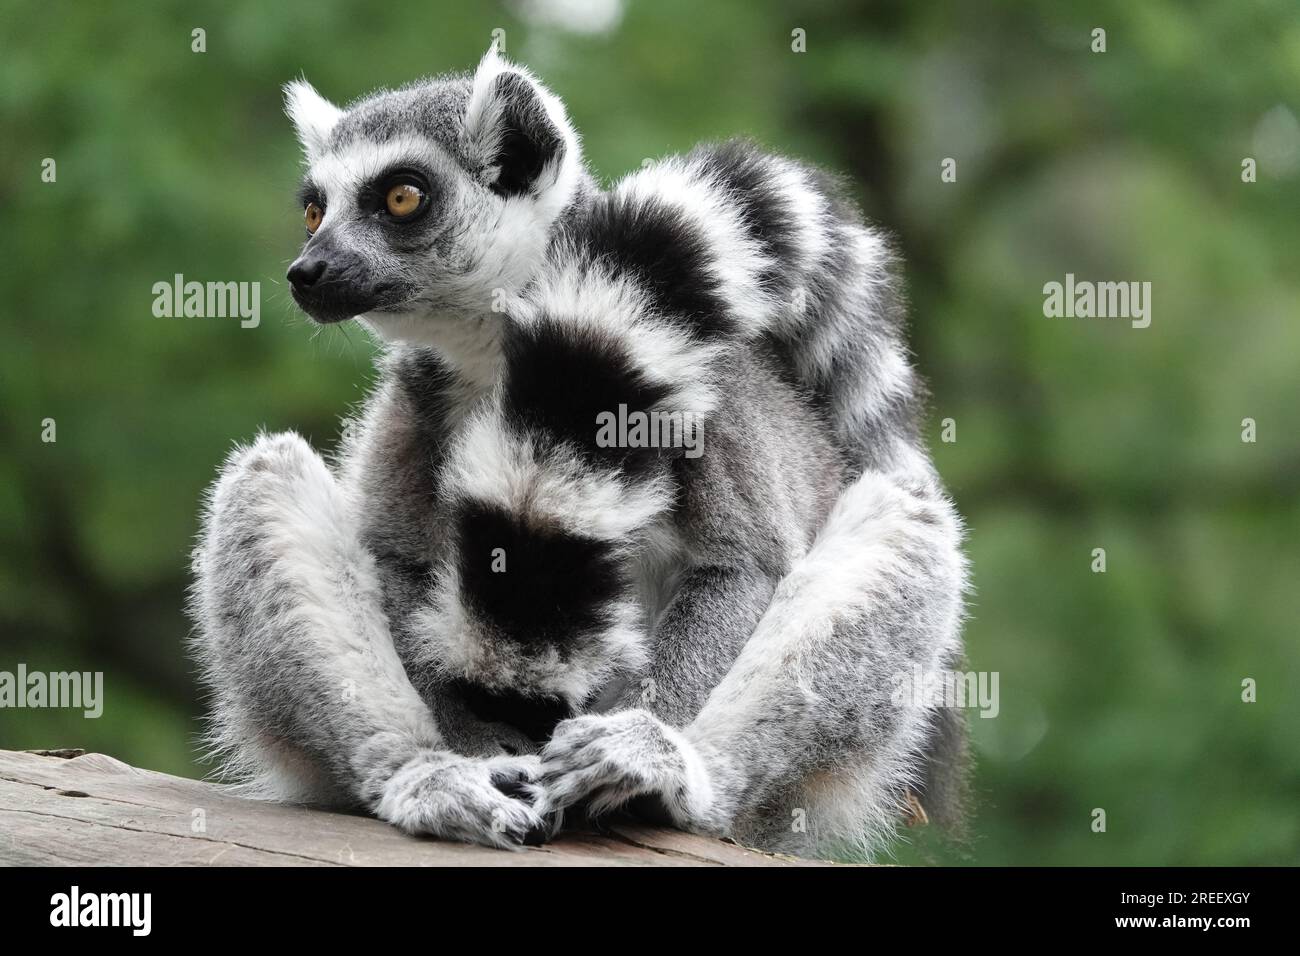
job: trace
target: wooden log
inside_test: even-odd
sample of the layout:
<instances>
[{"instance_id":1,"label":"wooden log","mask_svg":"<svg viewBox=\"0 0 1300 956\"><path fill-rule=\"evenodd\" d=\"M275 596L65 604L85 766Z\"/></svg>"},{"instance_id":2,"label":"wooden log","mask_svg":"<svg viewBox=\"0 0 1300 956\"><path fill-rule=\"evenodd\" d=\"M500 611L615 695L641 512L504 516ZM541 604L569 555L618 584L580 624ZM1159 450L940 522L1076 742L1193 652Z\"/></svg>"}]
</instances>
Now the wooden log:
<instances>
[{"instance_id":1,"label":"wooden log","mask_svg":"<svg viewBox=\"0 0 1300 956\"><path fill-rule=\"evenodd\" d=\"M0 865L391 866L795 866L823 864L746 849L730 842L616 820L596 831L567 832L548 845L512 852L409 836L371 817L248 800L234 795L222 785L138 769L105 755L74 750L18 752L0 750Z\"/></svg>"}]
</instances>

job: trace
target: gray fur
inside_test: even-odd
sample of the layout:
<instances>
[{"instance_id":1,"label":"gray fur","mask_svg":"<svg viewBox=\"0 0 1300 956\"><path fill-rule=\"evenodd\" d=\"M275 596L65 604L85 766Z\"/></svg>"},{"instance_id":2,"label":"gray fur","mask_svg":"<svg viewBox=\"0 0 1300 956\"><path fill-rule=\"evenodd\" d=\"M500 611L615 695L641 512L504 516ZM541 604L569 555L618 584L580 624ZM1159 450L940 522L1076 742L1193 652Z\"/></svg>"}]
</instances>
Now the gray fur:
<instances>
[{"instance_id":1,"label":"gray fur","mask_svg":"<svg viewBox=\"0 0 1300 956\"><path fill-rule=\"evenodd\" d=\"M317 188L333 190L322 233L403 293L361 319L390 344L379 382L332 469L294 436L265 437L231 456L211 496L194 562L195 649L214 700L214 738L229 771L264 797L358 805L408 830L511 847L537 833L547 815L581 802L595 813L650 799L677 825L798 853L884 848L913 790L928 801L959 792L959 770L929 759L930 752L961 760L961 719L891 703L892 680L915 665L946 668L958 661L965 572L960 523L916 435L920 385L907 360L891 253L819 173L775 156L707 150L638 173L616 187L628 204L675 203L712 252L705 264L731 320L728 334L689 355L639 279L581 258L584 217L599 197L561 105L526 73L562 146L524 193L493 193L501 109L492 82L510 67L490 55L477 72L381 94L340 113L299 84L288 102ZM708 453L653 485L625 487L639 518L627 527L626 559L635 570L636 654L600 663L610 644L586 648L600 687L588 712L560 724L538 758L516 730L477 719L453 695L435 631L466 626L447 619L448 503L476 493L474 428L511 443L498 388L501 337L559 302L573 314L617 294L628 297L640 357L682 397L707 407ZM394 158L425 163L439 181L439 218L398 241L358 215L347 183ZM572 521L613 521L620 516L576 509ZM759 228L761 209L780 212L776 226ZM609 477L587 468L593 488Z\"/></svg>"}]
</instances>

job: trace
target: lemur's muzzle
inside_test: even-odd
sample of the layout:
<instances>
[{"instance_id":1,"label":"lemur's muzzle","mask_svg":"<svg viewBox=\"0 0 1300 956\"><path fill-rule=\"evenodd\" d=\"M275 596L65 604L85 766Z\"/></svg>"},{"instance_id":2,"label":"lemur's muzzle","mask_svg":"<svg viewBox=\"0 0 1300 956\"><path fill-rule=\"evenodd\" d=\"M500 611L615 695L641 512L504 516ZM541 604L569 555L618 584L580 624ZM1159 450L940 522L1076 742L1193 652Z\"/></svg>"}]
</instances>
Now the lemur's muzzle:
<instances>
[{"instance_id":1,"label":"lemur's muzzle","mask_svg":"<svg viewBox=\"0 0 1300 956\"><path fill-rule=\"evenodd\" d=\"M295 302L310 316L320 323L334 323L367 313L384 303L388 288L371 282L359 257L333 248L329 243L312 241L286 273Z\"/></svg>"}]
</instances>

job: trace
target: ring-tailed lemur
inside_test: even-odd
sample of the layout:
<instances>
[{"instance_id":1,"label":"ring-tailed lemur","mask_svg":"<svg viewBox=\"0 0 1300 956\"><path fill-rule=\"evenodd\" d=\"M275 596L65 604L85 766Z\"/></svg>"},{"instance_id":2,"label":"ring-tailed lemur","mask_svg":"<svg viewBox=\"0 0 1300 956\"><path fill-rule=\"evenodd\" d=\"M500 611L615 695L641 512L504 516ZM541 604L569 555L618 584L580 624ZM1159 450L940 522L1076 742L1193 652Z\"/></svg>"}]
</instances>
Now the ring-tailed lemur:
<instances>
[{"instance_id":1,"label":"ring-tailed lemur","mask_svg":"<svg viewBox=\"0 0 1300 956\"><path fill-rule=\"evenodd\" d=\"M960 526L914 428L920 388L907 357L887 246L822 174L739 143L705 148L652 165L603 192L590 177L563 105L528 72L490 53L476 71L377 94L339 111L301 81L287 86L287 107L306 152L307 245L288 273L298 305L322 323L356 316L388 343L379 381L332 468L295 435L264 436L232 453L210 495L195 561L195 647L214 700L214 740L232 773L264 797L362 806L407 830L513 847L546 835L550 812L581 801L595 812L646 797L682 827L800 853L882 845L914 790L940 815L961 788L962 726L958 713L901 705L893 695L900 675L956 662L965 575ZM657 412L702 426L703 455L598 441L599 416Z\"/></svg>"}]
</instances>

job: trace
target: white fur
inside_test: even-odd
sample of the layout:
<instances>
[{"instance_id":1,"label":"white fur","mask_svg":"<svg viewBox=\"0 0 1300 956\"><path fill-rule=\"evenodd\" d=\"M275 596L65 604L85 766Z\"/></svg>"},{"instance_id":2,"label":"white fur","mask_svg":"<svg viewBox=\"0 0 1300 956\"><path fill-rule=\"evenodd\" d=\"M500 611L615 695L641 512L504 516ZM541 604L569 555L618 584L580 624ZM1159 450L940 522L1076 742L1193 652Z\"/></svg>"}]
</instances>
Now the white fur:
<instances>
[{"instance_id":1,"label":"white fur","mask_svg":"<svg viewBox=\"0 0 1300 956\"><path fill-rule=\"evenodd\" d=\"M265 623L268 631L295 634L322 686L338 694L340 711L346 694L363 695L370 723L408 741L411 749L436 744L440 738L430 714L411 684L393 646L380 606L379 584L373 559L359 543L355 513L323 462L297 434L261 436L249 448L235 450L212 493L208 519L210 527L226 515L258 532L258 548L275 558L276 584L299 599L285 602L276 620ZM242 725L243 707L231 706L231 712L242 717L234 725L216 728L216 746L235 755L226 768L256 796L278 799L303 799L302 780L296 754ZM212 621L221 621L216 608L228 598L215 587L236 586L248 570L238 567L222 570L205 563L198 570L215 585L197 592L195 600ZM240 687L218 690L235 701ZM224 654L220 640L209 653ZM208 544L207 554L219 554L218 549ZM326 706L319 699L308 706Z\"/></svg>"},{"instance_id":2,"label":"white fur","mask_svg":"<svg viewBox=\"0 0 1300 956\"><path fill-rule=\"evenodd\" d=\"M361 186L376 176L396 166L418 163L431 165L435 171L451 176L457 169L456 161L438 142L414 133L379 142L362 138L350 139L347 143L319 155L311 163L310 174L313 181L326 193L330 206L338 205L352 210L351 201Z\"/></svg>"},{"instance_id":3,"label":"white fur","mask_svg":"<svg viewBox=\"0 0 1300 956\"><path fill-rule=\"evenodd\" d=\"M376 815L409 833L478 842L499 848L518 850L528 834L545 827L541 816L524 802L508 797L495 783L499 779L530 781L537 771L537 758L504 756L487 759L473 759L427 749L399 768L386 783L375 811Z\"/></svg>"},{"instance_id":4,"label":"white fur","mask_svg":"<svg viewBox=\"0 0 1300 956\"><path fill-rule=\"evenodd\" d=\"M561 100L550 91L526 68L507 62L493 46L480 61L475 73L472 90L464 121L464 144L467 152L477 155L481 164L486 167L499 150L503 127L501 112L502 105L495 96L494 83L502 74L513 73L523 77L536 91L549 119L558 132L564 145L563 155L544 168L537 192L554 192L561 208L566 205L579 178L582 163L580 139Z\"/></svg>"},{"instance_id":5,"label":"white fur","mask_svg":"<svg viewBox=\"0 0 1300 956\"><path fill-rule=\"evenodd\" d=\"M342 111L323 97L304 79L288 82L284 87L285 111L294 126L308 162L312 161L323 152L331 132L342 115Z\"/></svg>"},{"instance_id":6,"label":"white fur","mask_svg":"<svg viewBox=\"0 0 1300 956\"><path fill-rule=\"evenodd\" d=\"M757 335L770 326L773 303L760 284L761 271L774 265L757 240L747 228L728 192L698 167L675 156L630 174L616 185L614 191L638 202L661 202L678 208L706 239L710 257L710 269L732 314L741 324L744 336Z\"/></svg>"},{"instance_id":7,"label":"white fur","mask_svg":"<svg viewBox=\"0 0 1300 956\"><path fill-rule=\"evenodd\" d=\"M815 844L875 847L891 830L918 769L928 725L916 708L873 726L842 726L857 712L883 716L878 695L890 669L909 659L931 669L956 652L964 573L959 526L926 458L891 415L912 400L916 384L894 319L888 253L880 237L839 212L808 169L775 156L756 159L789 219L790 261L775 262L710 163L671 159L630 175L614 188L624 201L673 206L703 239L708 268L740 340L705 345L662 316L634 274L614 274L576 241L555 243L557 218L588 183L578 137L561 102L528 72L489 52L473 76L467 109L450 149L414 133L383 143L333 139L341 112L302 80L286 86L286 104L327 207L321 235L353 224L357 187L393 166L419 163L439 177L439 218L448 227L421 257L404 256L359 230L351 239L378 275L410 291L404 302L362 318L381 339L443 351L464 382L451 447L424 450L443 459L439 485L401 454L382 454L345 469L345 481L382 462L397 489L360 527L357 506L298 438L265 439L230 464L218 488L198 557L206 661L227 743L273 792L299 797L331 778L384 818L410 831L515 845L538 820L510 802L511 836L497 841L488 818L503 800L489 765L449 755L411 681L454 674L493 688L562 696L575 706L646 668L650 625L693 555L671 527L669 479L631 479L508 426L500 393L502 309L522 324L547 317L622 343L649 379L669 387L669 409L709 413L725 385L714 380L718 356L770 330L785 339L804 385L829 388L830 418L847 447L871 440L874 468L848 487L808 551L801 535L789 571L727 674L686 729L674 731L643 711L621 711L562 725L547 752L553 774L544 799L590 796L597 812L644 791L660 793L679 825L783 846L782 815L791 800L806 808ZM560 648L529 647L462 604L456 557L440 553L436 506L487 501L521 520L601 539L634 566L634 585L609 605L613 623ZM507 115L494 84L509 71L529 82L565 146L525 194L502 196L492 189ZM381 595L377 576L395 554L419 568L432 557L436 584L421 598L410 596L404 564L393 593ZM761 279L775 267L816 301L812 310L772 300ZM396 594L403 637L394 649L381 606ZM335 700L333 684L357 680L357 699ZM820 281L846 252L851 268ZM376 564L360 541L364 536L384 558ZM725 617L706 599L698 613Z\"/></svg>"},{"instance_id":8,"label":"white fur","mask_svg":"<svg viewBox=\"0 0 1300 956\"><path fill-rule=\"evenodd\" d=\"M554 523L573 533L618 544L664 511L671 502L671 490L663 480L632 482L615 472L598 470L563 449L538 449L532 440L512 434L491 412L479 412L462 428L445 469L444 485L447 496L487 502L541 524Z\"/></svg>"},{"instance_id":9,"label":"white fur","mask_svg":"<svg viewBox=\"0 0 1300 956\"><path fill-rule=\"evenodd\" d=\"M501 132L490 83L503 72L516 72L532 83L564 142L564 151L544 169L532 192L500 198L466 179L461 161L432 139L412 133L381 142L359 138L327 151L328 132L338 120L309 85L299 81L285 88L294 92L292 117L304 117L300 134L308 155L311 178L326 196L325 217L317 233L355 215L354 199L360 187L388 169L401 165L427 165L447 192L438 198L445 206L437 213L446 222L459 226L449 260L430 263L428 271L438 277L437 284L399 311L370 313L365 323L385 341L446 347L451 361L472 366L465 370L472 381L489 381L494 375L496 320L500 312L528 283L542 262L553 222L571 201L583 175L580 142L559 101L530 74L490 53L480 66L466 117L462 143L472 156L492 149ZM487 334L460 331L466 317L480 317Z\"/></svg>"},{"instance_id":10,"label":"white fur","mask_svg":"<svg viewBox=\"0 0 1300 956\"><path fill-rule=\"evenodd\" d=\"M831 249L826 222L826 202L821 192L812 186L804 167L784 159L773 158L768 165L776 192L781 196L787 209L788 223L793 229L797 251L796 265L799 271L815 279L815 271Z\"/></svg>"},{"instance_id":11,"label":"white fur","mask_svg":"<svg viewBox=\"0 0 1300 956\"><path fill-rule=\"evenodd\" d=\"M631 276L614 276L602 264L582 261L573 253L561 249L554 267L545 271L514 315L522 323L534 322L542 313L577 329L595 329L603 335L626 343L627 351L651 381L669 387L671 393L660 403L665 410L681 410L704 416L714 408L717 398L713 368L723 346L704 343L665 321L650 308L645 295Z\"/></svg>"},{"instance_id":12,"label":"white fur","mask_svg":"<svg viewBox=\"0 0 1300 956\"><path fill-rule=\"evenodd\" d=\"M460 598L460 580L454 565L446 565L428 602L412 614L412 624L426 640L415 652L411 665L423 672L468 679L489 688L562 698L575 709L618 674L637 674L646 664L645 630L640 609L632 602L618 600L607 607L614 621L591 640L576 641L562 654L559 648L525 649L519 642L520 635L499 636L466 609Z\"/></svg>"},{"instance_id":13,"label":"white fur","mask_svg":"<svg viewBox=\"0 0 1300 956\"><path fill-rule=\"evenodd\" d=\"M432 347L446 358L466 387L463 399L468 401L485 395L499 379L502 357L500 344L503 317L491 312L478 317L443 313L373 312L359 318L361 323L382 341L401 346Z\"/></svg>"},{"instance_id":14,"label":"white fur","mask_svg":"<svg viewBox=\"0 0 1300 956\"><path fill-rule=\"evenodd\" d=\"M618 808L640 793L655 793L663 797L666 808L680 827L687 829L705 829L717 804L711 779L701 757L683 734L639 707L610 714L584 715L560 723L543 751L541 785L544 796L541 810L564 806L585 795L592 795L587 810L596 816Z\"/></svg>"}]
</instances>

